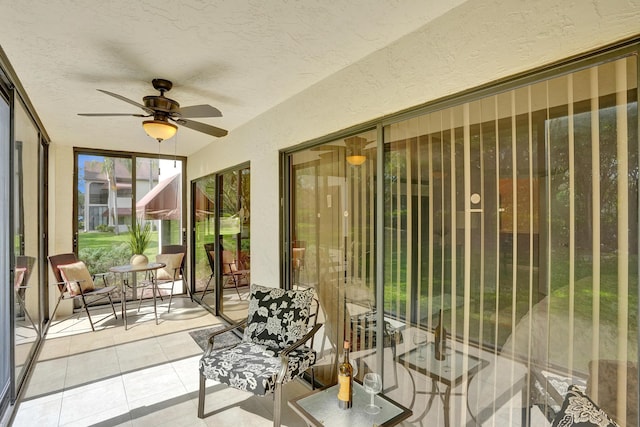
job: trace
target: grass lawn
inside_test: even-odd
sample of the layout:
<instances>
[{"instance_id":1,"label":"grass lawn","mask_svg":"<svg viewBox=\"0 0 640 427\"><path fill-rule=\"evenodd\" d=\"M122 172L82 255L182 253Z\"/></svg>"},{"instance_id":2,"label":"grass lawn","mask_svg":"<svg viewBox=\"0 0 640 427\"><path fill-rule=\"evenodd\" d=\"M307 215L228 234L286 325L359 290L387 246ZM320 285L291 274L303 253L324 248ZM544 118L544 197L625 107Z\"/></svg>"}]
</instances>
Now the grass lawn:
<instances>
[{"instance_id":1,"label":"grass lawn","mask_svg":"<svg viewBox=\"0 0 640 427\"><path fill-rule=\"evenodd\" d=\"M79 233L79 249L87 249L104 248L122 244L128 244L129 238L129 233L127 232L116 235L111 232L89 232L85 233ZM149 245L145 251L145 255L152 257L157 254L158 242L158 231L152 231Z\"/></svg>"}]
</instances>

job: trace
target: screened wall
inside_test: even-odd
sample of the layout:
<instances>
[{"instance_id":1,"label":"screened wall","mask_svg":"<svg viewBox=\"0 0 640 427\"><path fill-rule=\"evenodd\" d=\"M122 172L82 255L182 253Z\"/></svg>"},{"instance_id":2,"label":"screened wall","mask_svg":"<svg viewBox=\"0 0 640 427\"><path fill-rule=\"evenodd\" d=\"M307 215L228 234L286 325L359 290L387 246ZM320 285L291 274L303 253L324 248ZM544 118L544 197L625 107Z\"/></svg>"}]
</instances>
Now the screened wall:
<instances>
[{"instance_id":1,"label":"screened wall","mask_svg":"<svg viewBox=\"0 0 640 427\"><path fill-rule=\"evenodd\" d=\"M621 423L625 425L628 379L637 390L637 378L627 372L627 361L637 367L637 319L638 175L637 58L632 56L394 124L385 128L385 313L422 329L431 330L441 309L453 352L475 347L479 356L491 363L478 373L470 391L470 414L479 413L489 403L487 390L516 395L524 384L533 404L548 412L550 390L542 390L543 396L535 396L536 387L547 387L546 379L583 385L597 399L598 390L611 387L602 383L615 380L615 396L606 396ZM501 362L512 369L501 369Z\"/></svg>"},{"instance_id":2,"label":"screened wall","mask_svg":"<svg viewBox=\"0 0 640 427\"><path fill-rule=\"evenodd\" d=\"M343 337L352 341L359 371L384 371L385 393L414 410L410 422L420 425L548 425L558 412L569 385L577 385L622 426L638 425L638 175L637 56L633 54L560 70L512 88L443 107L434 107L381 126L382 152L377 147L377 130L326 142L289 155L290 221L287 257L292 286L315 286L327 322L324 330L331 345L322 349L330 364ZM445 360L434 360L434 328L440 320L447 332ZM366 152L362 163L356 167L346 159L355 141L363 141L354 149ZM379 156L382 184L380 193L376 163ZM384 260L378 277L376 259Z\"/></svg>"}]
</instances>

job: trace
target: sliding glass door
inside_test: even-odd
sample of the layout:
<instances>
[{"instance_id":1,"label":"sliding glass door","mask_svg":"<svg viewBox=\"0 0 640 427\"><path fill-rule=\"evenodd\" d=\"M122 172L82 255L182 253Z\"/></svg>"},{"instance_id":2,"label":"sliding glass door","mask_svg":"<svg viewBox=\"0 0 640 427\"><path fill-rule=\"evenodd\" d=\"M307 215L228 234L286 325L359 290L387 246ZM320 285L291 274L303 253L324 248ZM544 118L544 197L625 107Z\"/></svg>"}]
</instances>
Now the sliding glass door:
<instances>
[{"instance_id":1,"label":"sliding glass door","mask_svg":"<svg viewBox=\"0 0 640 427\"><path fill-rule=\"evenodd\" d=\"M333 366L344 339L352 340L354 353L375 348L375 334L371 333L375 328L376 287L375 282L375 221L376 151L377 137L374 129L294 153L289 158L291 229L286 246L289 286L295 288L314 288L321 306L326 339L323 343L323 351L326 355L327 369L319 369L316 378L327 385L336 379Z\"/></svg>"},{"instance_id":2,"label":"sliding glass door","mask_svg":"<svg viewBox=\"0 0 640 427\"><path fill-rule=\"evenodd\" d=\"M10 308L13 300L11 296L12 288L5 285L0 292L0 306L4 307L0 312L0 360L0 415L2 415L13 397L13 387L11 386L13 365L11 347L13 342L11 335L13 331L10 317L13 312ZM8 99L0 86L0 159L2 159L2 166L0 170L0 190L5 194L9 194L9 188L11 170L10 163L11 154L10 131L10 112ZM3 273L3 280L10 283L13 278L9 273L12 263L10 259L12 240L9 209L1 209L0 214L0 240L2 245L0 261L0 269Z\"/></svg>"},{"instance_id":3,"label":"sliding glass door","mask_svg":"<svg viewBox=\"0 0 640 427\"><path fill-rule=\"evenodd\" d=\"M34 355L36 345L39 341L41 333L41 304L43 292L40 279L42 262L41 254L40 199L40 183L43 178L39 166L41 149L39 132L21 102L16 102L14 106L13 183L13 232L15 275L13 284L14 294L14 316L15 380L17 389L25 373L27 364Z\"/></svg>"},{"instance_id":4,"label":"sliding glass door","mask_svg":"<svg viewBox=\"0 0 640 427\"><path fill-rule=\"evenodd\" d=\"M466 403L452 403L452 412L463 413L461 423L473 418L500 424L498 415L515 417L522 403L510 399L524 393L529 418L559 410L550 397L576 383L624 425L636 402L627 401L628 388L637 390L637 379L626 366L638 366L638 170L637 57L631 56L471 102L385 126L385 314L406 323L412 333L432 331L442 313L451 353L471 353L486 363L471 383ZM411 369L412 362L407 356L402 365ZM463 366L461 373L471 377ZM553 382L562 384L551 390Z\"/></svg>"},{"instance_id":5,"label":"sliding glass door","mask_svg":"<svg viewBox=\"0 0 640 427\"><path fill-rule=\"evenodd\" d=\"M193 180L192 187L193 240L195 295L206 305L229 320L236 321L246 318L248 306L248 294L251 270L250 253L250 169L246 164L232 169Z\"/></svg>"},{"instance_id":6,"label":"sliding glass door","mask_svg":"<svg viewBox=\"0 0 640 427\"><path fill-rule=\"evenodd\" d=\"M79 258L85 262L92 273L108 272L110 267L129 263L132 254L128 243L131 225L135 222L151 225L151 240L144 253L152 262L166 245L183 245L186 241L186 229L183 220L183 171L184 159L162 158L133 154L76 150L76 219L75 245ZM187 283L177 283L174 292L182 292Z\"/></svg>"},{"instance_id":7,"label":"sliding glass door","mask_svg":"<svg viewBox=\"0 0 640 427\"><path fill-rule=\"evenodd\" d=\"M444 425L444 416L454 425L545 425L556 415L569 385L576 385L622 425L636 426L638 382L638 255L639 181L637 89L638 73L636 53L627 56L605 57L516 85L496 89L493 94L432 107L380 123L381 150L376 148L376 130L342 138L286 154L288 230L283 242L290 287L315 287L321 304L329 346L324 343L320 353L334 363L343 339L351 339L358 368L384 373L385 393L414 410L410 423ZM434 361L434 329L441 322L447 336L443 360ZM429 388L443 399L429 398ZM362 157L348 159L351 151ZM378 274L376 260L383 262ZM329 369L329 382L336 369Z\"/></svg>"}]
</instances>

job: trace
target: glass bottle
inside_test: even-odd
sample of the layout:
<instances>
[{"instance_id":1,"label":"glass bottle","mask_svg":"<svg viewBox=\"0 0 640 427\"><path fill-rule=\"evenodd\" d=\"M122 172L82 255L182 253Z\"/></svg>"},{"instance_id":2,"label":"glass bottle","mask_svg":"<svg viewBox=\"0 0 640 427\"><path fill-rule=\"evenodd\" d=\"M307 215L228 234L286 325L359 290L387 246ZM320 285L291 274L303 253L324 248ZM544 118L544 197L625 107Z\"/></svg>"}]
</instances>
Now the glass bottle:
<instances>
[{"instance_id":1,"label":"glass bottle","mask_svg":"<svg viewBox=\"0 0 640 427\"><path fill-rule=\"evenodd\" d=\"M353 375L353 368L349 360L350 343L346 339L343 346L344 350L343 355L343 360L338 367L338 406L342 409L348 409L352 407L352 397Z\"/></svg>"},{"instance_id":2,"label":"glass bottle","mask_svg":"<svg viewBox=\"0 0 640 427\"><path fill-rule=\"evenodd\" d=\"M446 331L443 324L443 315L441 309L439 312L439 320L437 325L435 329L434 338L435 343L434 354L435 359L441 361L445 359L446 351L445 349L446 345Z\"/></svg>"}]
</instances>

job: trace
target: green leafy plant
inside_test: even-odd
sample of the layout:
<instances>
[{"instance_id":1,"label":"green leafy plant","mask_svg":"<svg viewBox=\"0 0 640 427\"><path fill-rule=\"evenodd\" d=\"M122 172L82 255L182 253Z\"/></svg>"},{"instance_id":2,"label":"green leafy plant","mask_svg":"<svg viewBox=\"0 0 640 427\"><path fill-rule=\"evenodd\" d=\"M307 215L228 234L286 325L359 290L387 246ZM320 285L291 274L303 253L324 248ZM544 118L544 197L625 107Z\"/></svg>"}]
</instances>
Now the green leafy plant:
<instances>
[{"instance_id":1,"label":"green leafy plant","mask_svg":"<svg viewBox=\"0 0 640 427\"><path fill-rule=\"evenodd\" d=\"M144 222L137 220L130 226L128 226L129 234L129 239L128 243L133 255L134 254L143 254L150 242L151 238L151 226L150 222Z\"/></svg>"}]
</instances>

